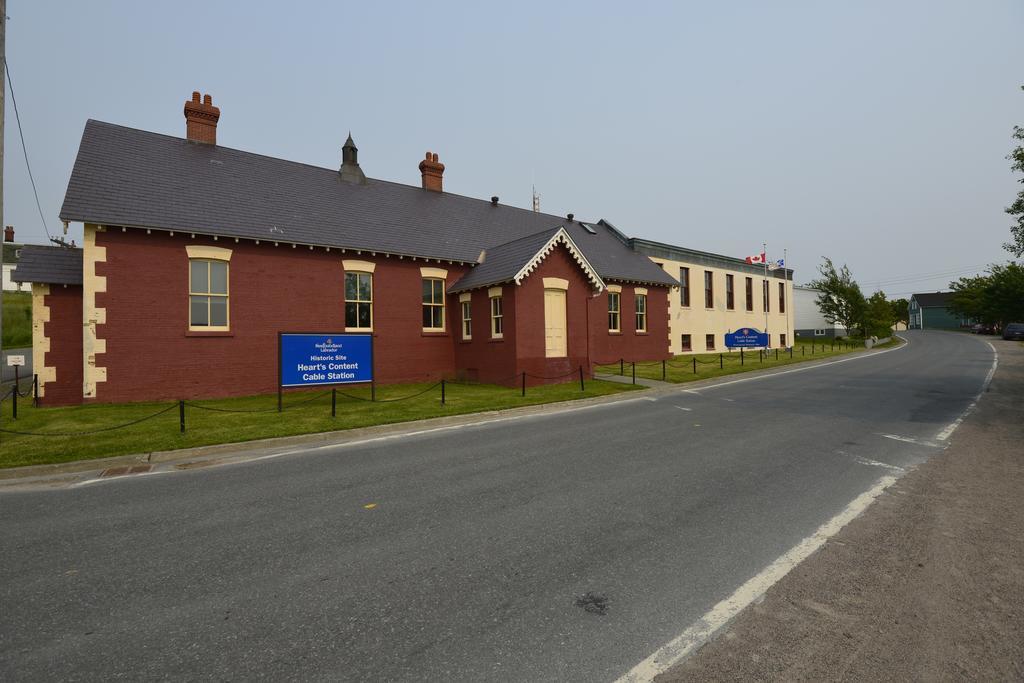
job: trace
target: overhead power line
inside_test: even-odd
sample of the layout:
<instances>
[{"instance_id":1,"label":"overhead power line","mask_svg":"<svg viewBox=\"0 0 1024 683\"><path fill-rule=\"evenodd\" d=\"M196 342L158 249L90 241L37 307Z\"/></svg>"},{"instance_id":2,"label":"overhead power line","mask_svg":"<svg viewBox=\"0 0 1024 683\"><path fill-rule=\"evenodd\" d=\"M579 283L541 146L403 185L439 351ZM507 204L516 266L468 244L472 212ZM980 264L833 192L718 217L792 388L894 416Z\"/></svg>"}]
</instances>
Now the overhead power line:
<instances>
[{"instance_id":1,"label":"overhead power line","mask_svg":"<svg viewBox=\"0 0 1024 683\"><path fill-rule=\"evenodd\" d=\"M974 267L961 268L953 270L939 271L911 276L897 277L885 279L861 279L857 282L863 286L869 285L872 286L881 286L904 285L916 282L976 273L987 266L989 264L985 264Z\"/></svg>"},{"instance_id":2,"label":"overhead power line","mask_svg":"<svg viewBox=\"0 0 1024 683\"><path fill-rule=\"evenodd\" d=\"M30 181L33 191L38 212L45 232L49 240L53 239L49 232L39 198L37 188L34 179L30 164L24 137L14 90L8 63L4 57L4 66L7 77L8 85L10 89L11 99L14 107L19 134Z\"/></svg>"}]
</instances>

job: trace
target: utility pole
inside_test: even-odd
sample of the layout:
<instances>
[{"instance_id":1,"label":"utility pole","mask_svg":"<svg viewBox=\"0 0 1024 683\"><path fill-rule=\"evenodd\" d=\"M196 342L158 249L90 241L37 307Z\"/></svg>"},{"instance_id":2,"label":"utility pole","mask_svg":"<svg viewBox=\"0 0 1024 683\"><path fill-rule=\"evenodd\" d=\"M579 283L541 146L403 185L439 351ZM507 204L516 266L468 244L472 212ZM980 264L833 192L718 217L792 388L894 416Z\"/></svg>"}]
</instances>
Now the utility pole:
<instances>
[{"instance_id":1,"label":"utility pole","mask_svg":"<svg viewBox=\"0 0 1024 683\"><path fill-rule=\"evenodd\" d=\"M0 228L4 227L3 216L3 204L4 200L3 183L4 147L4 133L6 77L6 59L5 44L6 22L6 0L0 0ZM3 319L2 315L3 309L2 301L3 297L3 252L5 248L4 240L0 237L0 366L5 362L3 354ZM0 369L0 376L2 376L2 369Z\"/></svg>"}]
</instances>

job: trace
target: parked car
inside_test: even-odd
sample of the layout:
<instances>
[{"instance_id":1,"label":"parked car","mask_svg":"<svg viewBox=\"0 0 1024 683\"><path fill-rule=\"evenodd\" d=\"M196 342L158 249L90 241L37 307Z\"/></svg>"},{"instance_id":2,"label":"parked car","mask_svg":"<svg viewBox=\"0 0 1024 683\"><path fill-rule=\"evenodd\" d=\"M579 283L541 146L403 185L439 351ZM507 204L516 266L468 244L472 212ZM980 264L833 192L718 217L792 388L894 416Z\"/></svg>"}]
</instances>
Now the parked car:
<instances>
[{"instance_id":1,"label":"parked car","mask_svg":"<svg viewBox=\"0 0 1024 683\"><path fill-rule=\"evenodd\" d=\"M1024 323L1011 323L1006 325L1003 330L1002 337L1005 340L1020 340L1024 341Z\"/></svg>"},{"instance_id":2,"label":"parked car","mask_svg":"<svg viewBox=\"0 0 1024 683\"><path fill-rule=\"evenodd\" d=\"M989 334L994 335L999 333L999 330L997 326L992 324L977 323L971 326L971 332L975 334Z\"/></svg>"}]
</instances>

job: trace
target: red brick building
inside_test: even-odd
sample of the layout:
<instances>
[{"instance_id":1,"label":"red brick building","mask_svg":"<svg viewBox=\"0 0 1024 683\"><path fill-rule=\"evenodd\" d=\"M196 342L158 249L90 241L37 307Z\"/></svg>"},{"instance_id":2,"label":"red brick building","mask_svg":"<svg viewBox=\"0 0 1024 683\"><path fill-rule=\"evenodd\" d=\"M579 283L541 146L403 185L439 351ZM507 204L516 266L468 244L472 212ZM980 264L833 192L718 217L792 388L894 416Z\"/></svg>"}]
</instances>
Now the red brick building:
<instances>
[{"instance_id":1,"label":"red brick building","mask_svg":"<svg viewBox=\"0 0 1024 683\"><path fill-rule=\"evenodd\" d=\"M374 377L381 383L429 381L447 377L513 385L525 371L529 382L567 381L581 366L588 375L595 363L620 359L653 360L668 358L668 294L676 281L645 257L630 250L624 237L606 221L590 223L534 212L443 191L444 165L430 152L419 164L420 187L366 178L350 136L343 149L340 170L325 169L217 146L215 139L220 110L196 92L185 105L186 139L92 121L87 122L60 218L85 224L83 249L27 248L15 277L33 283L48 318L34 329L42 402L51 405L92 400L110 402L258 394L277 390L277 332L371 332L374 339ZM68 264L76 262L78 276L68 276Z\"/></svg>"}]
</instances>

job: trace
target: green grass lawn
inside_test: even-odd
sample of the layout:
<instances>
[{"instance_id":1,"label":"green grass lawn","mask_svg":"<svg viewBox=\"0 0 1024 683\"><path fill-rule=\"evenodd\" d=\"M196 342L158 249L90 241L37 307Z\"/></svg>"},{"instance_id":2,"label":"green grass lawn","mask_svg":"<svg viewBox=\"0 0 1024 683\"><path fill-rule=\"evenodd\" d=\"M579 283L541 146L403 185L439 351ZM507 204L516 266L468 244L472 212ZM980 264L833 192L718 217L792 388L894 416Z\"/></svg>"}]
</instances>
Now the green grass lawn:
<instances>
[{"instance_id":1,"label":"green grass lawn","mask_svg":"<svg viewBox=\"0 0 1024 683\"><path fill-rule=\"evenodd\" d=\"M3 312L3 332L2 345L4 349L27 347L32 345L32 311L31 292L3 292L2 300Z\"/></svg>"},{"instance_id":2,"label":"green grass lawn","mask_svg":"<svg viewBox=\"0 0 1024 683\"><path fill-rule=\"evenodd\" d=\"M636 376L640 378L677 383L688 382L816 360L863 351L863 346L832 345L831 341L827 342L798 340L794 346L792 356L786 351L778 350L778 357L774 349L759 356L758 351L744 352L742 360L739 351L678 356L665 362L664 376L661 362L636 364ZM620 374L620 366L615 364L598 367L597 372L608 374ZM631 377L632 371L631 365L627 362L621 370L626 377ZM883 348L898 344L896 339L874 348ZM697 359L695 374L693 358Z\"/></svg>"},{"instance_id":3,"label":"green grass lawn","mask_svg":"<svg viewBox=\"0 0 1024 683\"><path fill-rule=\"evenodd\" d=\"M381 386L376 389L376 402L338 396L337 417L332 419L330 390L290 392L284 396L284 412L276 413L276 395L194 402L207 408L266 412L232 413L186 407L186 433L180 434L177 402L90 405L52 408L32 408L30 399L19 400L17 421L11 420L11 400L0 403L0 428L33 432L84 432L127 423L169 408L168 412L130 427L80 436L29 436L0 433L0 468L63 462L85 459L338 430L593 397L633 390L633 386L587 379L586 390L581 393L578 382L528 388L526 397L520 396L520 389L488 385L446 385L446 405L440 404L440 386L408 400L387 402L425 390L430 384ZM369 387L343 387L344 392L369 400Z\"/></svg>"}]
</instances>

